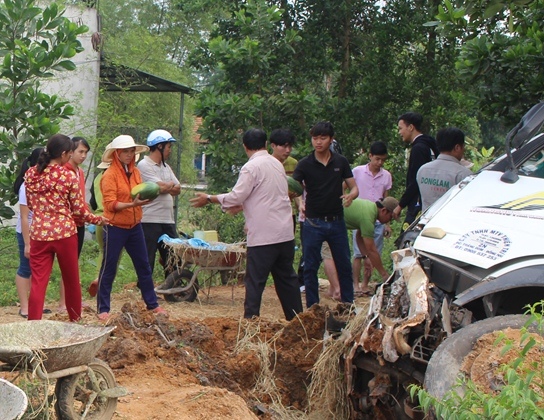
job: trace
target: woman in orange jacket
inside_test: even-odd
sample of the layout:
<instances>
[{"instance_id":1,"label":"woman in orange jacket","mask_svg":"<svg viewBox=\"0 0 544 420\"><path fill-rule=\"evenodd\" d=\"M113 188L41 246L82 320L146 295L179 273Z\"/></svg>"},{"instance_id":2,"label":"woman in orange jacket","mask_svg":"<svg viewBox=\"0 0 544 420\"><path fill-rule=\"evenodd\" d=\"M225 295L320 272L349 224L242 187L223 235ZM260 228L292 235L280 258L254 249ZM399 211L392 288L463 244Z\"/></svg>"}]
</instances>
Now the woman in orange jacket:
<instances>
[{"instance_id":1,"label":"woman in orange jacket","mask_svg":"<svg viewBox=\"0 0 544 420\"><path fill-rule=\"evenodd\" d=\"M141 206L147 204L151 200L141 200L138 196L132 200L131 189L142 182L141 175L135 164L135 154L148 151L149 147L142 145L137 145L132 137L127 135L120 135L113 140L103 154L102 161L111 163L109 168L105 171L100 182L103 202L104 215L109 221L110 225L103 228L104 243L104 254L98 280L97 306L99 319L106 322L109 317L111 291L122 249L125 248L131 258L138 277L138 285L147 308L157 314L166 314L165 310L158 305L150 268L141 221L142 217L142 210Z\"/></svg>"}]
</instances>

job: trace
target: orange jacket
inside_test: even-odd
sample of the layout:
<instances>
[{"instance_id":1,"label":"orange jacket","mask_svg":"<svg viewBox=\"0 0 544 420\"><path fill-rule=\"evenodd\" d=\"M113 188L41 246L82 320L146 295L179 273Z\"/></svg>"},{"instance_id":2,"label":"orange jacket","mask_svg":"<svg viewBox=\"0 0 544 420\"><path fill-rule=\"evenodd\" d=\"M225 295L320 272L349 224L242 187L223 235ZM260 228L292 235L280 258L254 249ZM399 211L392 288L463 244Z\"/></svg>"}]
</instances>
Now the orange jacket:
<instances>
[{"instance_id":1,"label":"orange jacket","mask_svg":"<svg viewBox=\"0 0 544 420\"><path fill-rule=\"evenodd\" d=\"M117 202L128 203L133 201L130 194L131 189L142 182L141 175L135 164L135 159L128 165L128 170L131 175L127 176L124 167L119 160L114 152L112 156L112 161L111 165L104 173L100 182L100 186L102 193L102 200L104 211L103 216L108 219L111 225L121 228L129 229L140 223L142 216L142 210L141 206L127 208L120 211L116 210Z\"/></svg>"}]
</instances>

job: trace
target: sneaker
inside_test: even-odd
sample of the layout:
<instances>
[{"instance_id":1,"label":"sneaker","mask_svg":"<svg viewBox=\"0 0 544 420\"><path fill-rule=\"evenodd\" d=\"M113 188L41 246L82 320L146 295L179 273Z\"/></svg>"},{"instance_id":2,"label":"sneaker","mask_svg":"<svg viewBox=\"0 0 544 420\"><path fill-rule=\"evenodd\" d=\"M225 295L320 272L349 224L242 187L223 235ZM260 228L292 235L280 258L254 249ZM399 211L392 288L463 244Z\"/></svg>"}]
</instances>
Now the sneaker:
<instances>
[{"instance_id":1,"label":"sneaker","mask_svg":"<svg viewBox=\"0 0 544 420\"><path fill-rule=\"evenodd\" d=\"M163 315L168 316L168 312L163 308L159 306L152 310L154 314L159 315Z\"/></svg>"},{"instance_id":2,"label":"sneaker","mask_svg":"<svg viewBox=\"0 0 544 420\"><path fill-rule=\"evenodd\" d=\"M88 288L88 292L91 297L95 297L97 295L98 289L98 279L96 279L92 281Z\"/></svg>"},{"instance_id":3,"label":"sneaker","mask_svg":"<svg viewBox=\"0 0 544 420\"><path fill-rule=\"evenodd\" d=\"M110 314L107 312L103 312L97 315L98 319L102 322L105 322L109 320Z\"/></svg>"}]
</instances>

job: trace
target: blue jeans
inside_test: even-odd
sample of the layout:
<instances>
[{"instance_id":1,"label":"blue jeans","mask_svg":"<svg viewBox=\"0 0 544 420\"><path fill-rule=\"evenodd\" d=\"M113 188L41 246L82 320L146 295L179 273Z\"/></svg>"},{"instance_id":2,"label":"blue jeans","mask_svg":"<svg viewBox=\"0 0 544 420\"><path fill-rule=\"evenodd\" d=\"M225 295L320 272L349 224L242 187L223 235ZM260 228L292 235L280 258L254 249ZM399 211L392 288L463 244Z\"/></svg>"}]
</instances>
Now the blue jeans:
<instances>
[{"instance_id":1,"label":"blue jeans","mask_svg":"<svg viewBox=\"0 0 544 420\"><path fill-rule=\"evenodd\" d=\"M17 238L19 253L19 266L16 274L23 278L28 279L31 277L31 271L30 266L29 259L25 257L24 252L24 245L25 247L23 235L18 232L16 234Z\"/></svg>"},{"instance_id":2,"label":"blue jeans","mask_svg":"<svg viewBox=\"0 0 544 420\"><path fill-rule=\"evenodd\" d=\"M155 292L150 265L149 265L145 240L141 223L129 229L120 228L111 225L103 227L104 245L104 255L98 279L99 281L99 287L97 297L97 307L98 313L106 312L110 312L110 299L113 283L118 267L118 262L123 248L125 248L133 263L142 297L146 305L147 309L152 310L159 306L157 300L157 296Z\"/></svg>"},{"instance_id":3,"label":"blue jeans","mask_svg":"<svg viewBox=\"0 0 544 420\"><path fill-rule=\"evenodd\" d=\"M309 309L314 304L319 302L319 289L317 273L321 262L321 248L324 241L328 242L337 271L340 285L341 297L342 302L352 303L354 298L352 275L352 268L350 258L350 251L346 226L344 220L328 222L315 218L306 218L304 223L303 236L304 272L304 279L306 295L306 304Z\"/></svg>"}]
</instances>

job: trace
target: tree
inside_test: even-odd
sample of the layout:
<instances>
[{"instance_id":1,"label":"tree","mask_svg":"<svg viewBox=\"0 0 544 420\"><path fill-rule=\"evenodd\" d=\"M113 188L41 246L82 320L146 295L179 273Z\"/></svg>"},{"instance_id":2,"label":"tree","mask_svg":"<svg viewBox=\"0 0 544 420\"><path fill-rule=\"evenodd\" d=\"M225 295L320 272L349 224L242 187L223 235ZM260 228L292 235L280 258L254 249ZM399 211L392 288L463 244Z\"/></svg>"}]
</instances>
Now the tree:
<instances>
[{"instance_id":1,"label":"tree","mask_svg":"<svg viewBox=\"0 0 544 420\"><path fill-rule=\"evenodd\" d=\"M464 94L469 87L458 82L455 65L459 50L433 28L423 25L437 14L438 2L408 1L401 0L385 2L342 0L332 2L325 0L309 0L302 2L254 0L230 2L231 17L217 22L211 37L192 56L191 64L203 73L211 75L198 101L197 112L204 117L203 135L211 142L207 151L212 158L209 176L224 189L234 181L236 168L245 160L236 136L251 125L259 125L268 131L278 127L289 127L298 135L295 157L301 157L310 150L308 130L318 120L329 120L333 122L346 157L353 163L361 151L378 139L389 143L395 171L402 171L401 143L396 132L396 117L405 111L412 110L422 112L427 122L426 131L433 132L436 126L455 125L471 129L471 137L478 139L479 132L474 115L474 101Z\"/></svg>"},{"instance_id":2,"label":"tree","mask_svg":"<svg viewBox=\"0 0 544 420\"><path fill-rule=\"evenodd\" d=\"M246 2L232 2L230 18L220 21L210 40L206 42L193 54L191 62L199 72L207 72L212 75L199 97L196 106L196 113L204 118L201 134L210 142L205 152L212 158L208 165L208 172L213 189L224 190L235 183L237 169L247 160L241 147L240 136L247 128L257 126L269 131L274 128L289 127L301 137L307 134L307 121L313 121L318 107L318 97L291 72L291 63L296 61L296 46L300 39L298 31L283 25L284 12L275 5L270 5L264 0L250 0Z\"/></svg>"},{"instance_id":3,"label":"tree","mask_svg":"<svg viewBox=\"0 0 544 420\"><path fill-rule=\"evenodd\" d=\"M453 42L461 42L461 53L456 64L458 72L464 83L468 83L473 87L471 91L479 106L490 117L500 116L507 126L513 126L525 112L534 104L542 100L544 95L544 75L541 70L544 59L544 4L542 0L484 1L479 0L464 2L446 0L437 13L436 20L427 24L438 25L438 29Z\"/></svg>"},{"instance_id":4,"label":"tree","mask_svg":"<svg viewBox=\"0 0 544 420\"><path fill-rule=\"evenodd\" d=\"M54 72L75 70L75 65L70 59L83 50L77 37L87 31L87 27L72 22L63 16L64 10L55 3L43 8L36 6L34 0L5 0L0 6L0 91L0 125L3 129L0 133L0 196L10 200L12 204L16 201L12 188L16 168L22 159L29 155L33 147L44 143L47 138L59 131L59 122L73 115L73 108L66 102L61 100L55 95L46 94L40 90L40 81L53 76ZM0 218L11 218L15 213L3 201L0 205Z\"/></svg>"},{"instance_id":5,"label":"tree","mask_svg":"<svg viewBox=\"0 0 544 420\"><path fill-rule=\"evenodd\" d=\"M103 57L107 61L141 70L184 85L193 86L196 79L183 64L188 53L200 39L201 34L206 32L208 18L204 12L195 17L195 5L191 2L172 0L157 2L153 0L131 0L121 3L114 0L105 0L100 2L100 14L102 18L102 27L101 32L104 36ZM176 137L180 114L180 93L132 92L127 91L117 92L100 92L98 121L99 127L95 149L99 151L118 134L124 133L133 135L138 142L142 143L150 131L159 128L167 129ZM194 151L192 142L183 142L181 179L188 182L196 180L196 172L193 166ZM185 96L184 133L192 133L193 120L192 109L192 98ZM191 135L185 134L183 139L189 139Z\"/></svg>"}]
</instances>

